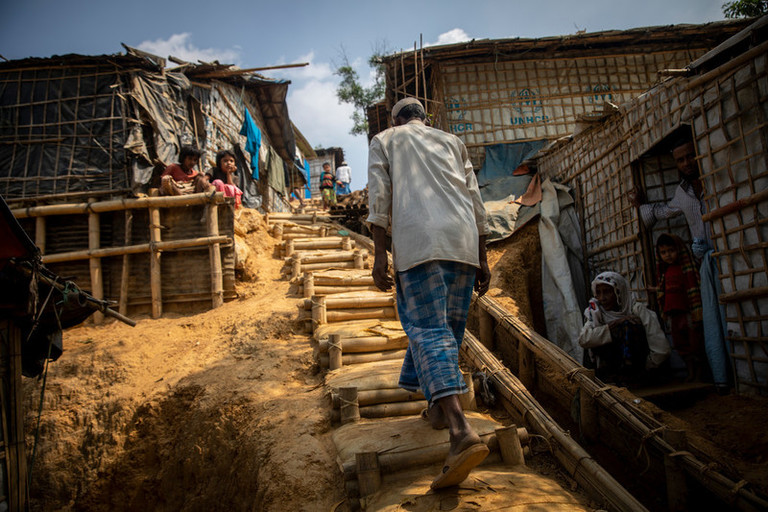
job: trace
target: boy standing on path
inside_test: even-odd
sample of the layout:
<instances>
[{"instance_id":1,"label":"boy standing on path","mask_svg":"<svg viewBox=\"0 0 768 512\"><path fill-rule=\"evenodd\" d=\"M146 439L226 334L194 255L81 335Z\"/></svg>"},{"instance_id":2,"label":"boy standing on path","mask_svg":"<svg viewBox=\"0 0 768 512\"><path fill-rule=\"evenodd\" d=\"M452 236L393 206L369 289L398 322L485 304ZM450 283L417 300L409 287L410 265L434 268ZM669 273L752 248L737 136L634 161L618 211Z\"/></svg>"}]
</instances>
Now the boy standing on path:
<instances>
[{"instance_id":1,"label":"boy standing on path","mask_svg":"<svg viewBox=\"0 0 768 512\"><path fill-rule=\"evenodd\" d=\"M430 404L426 416L434 428L449 428L450 450L442 472L431 484L434 489L461 483L488 454L488 450L465 418L458 395L467 391L458 363L459 348L463 338L473 286L481 296L489 289L490 273L486 258L485 243L488 226L475 175L465 146L457 136L424 125L426 114L420 102L412 97L397 102L391 111L394 126L376 135L370 144L368 176L369 196L369 216L375 245L374 280L380 290L389 290L396 280L398 314L410 341L401 372L399 386L412 391L421 390ZM386 248L386 231L391 225L395 280L389 275Z\"/></svg>"}]
</instances>

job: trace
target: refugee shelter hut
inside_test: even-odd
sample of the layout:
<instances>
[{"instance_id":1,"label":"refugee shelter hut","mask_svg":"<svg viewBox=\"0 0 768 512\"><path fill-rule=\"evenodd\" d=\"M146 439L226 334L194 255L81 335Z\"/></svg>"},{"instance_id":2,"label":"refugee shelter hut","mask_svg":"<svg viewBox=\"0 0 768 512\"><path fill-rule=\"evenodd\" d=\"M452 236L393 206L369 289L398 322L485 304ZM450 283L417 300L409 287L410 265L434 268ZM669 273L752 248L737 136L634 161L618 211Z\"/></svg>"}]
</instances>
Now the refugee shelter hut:
<instances>
[{"instance_id":1,"label":"refugee shelter hut","mask_svg":"<svg viewBox=\"0 0 768 512\"><path fill-rule=\"evenodd\" d=\"M658 70L683 67L747 25L742 19L698 25L681 25L637 28L623 31L608 31L531 39L474 40L467 42L409 50L383 58L386 82L385 109L375 105L367 110L371 136L390 125L389 113L393 104L405 96L417 97L425 106L433 126L457 135L465 142L476 170L483 166L486 148L496 145L545 140L551 141L574 132L580 116L602 110L606 102L619 104L641 94L658 80ZM519 162L510 162L511 171Z\"/></svg>"},{"instance_id":2,"label":"refugee shelter hut","mask_svg":"<svg viewBox=\"0 0 768 512\"><path fill-rule=\"evenodd\" d=\"M212 168L217 150L228 149L235 153L243 205L268 211L287 211L289 187L306 185L305 172L296 165L304 159L297 147L285 100L289 83L217 63L190 64L171 58L180 66L168 70L165 59L126 47L126 54L97 56L64 55L43 59L34 58L0 63L0 190L43 253L43 261L57 271L89 284L96 297L118 302L124 313L150 312L157 317L165 310L184 310L213 307L234 297L234 200L219 197L146 198L166 166L177 161L180 146L191 143L204 151L200 171Z\"/></svg>"},{"instance_id":3,"label":"refugee shelter hut","mask_svg":"<svg viewBox=\"0 0 768 512\"><path fill-rule=\"evenodd\" d=\"M590 277L609 268L627 275L635 295L654 304L654 296L646 290L657 282L653 244L660 232L673 231L691 241L685 220L680 217L656 224L651 230L645 228L627 194L635 187L646 191L649 201L669 201L680 180L668 151L682 132L691 136L696 147L707 212L703 216L711 235L721 288L719 301L725 311L727 348L737 389L741 392L768 392L768 283L766 273L768 258L768 116L766 62L768 58L768 17L763 17L713 50L684 67L684 75L666 79L637 98L620 105L615 112L593 122L590 127L568 139L557 142L542 153L537 162L541 174L571 185L582 199L580 207Z\"/></svg>"}]
</instances>

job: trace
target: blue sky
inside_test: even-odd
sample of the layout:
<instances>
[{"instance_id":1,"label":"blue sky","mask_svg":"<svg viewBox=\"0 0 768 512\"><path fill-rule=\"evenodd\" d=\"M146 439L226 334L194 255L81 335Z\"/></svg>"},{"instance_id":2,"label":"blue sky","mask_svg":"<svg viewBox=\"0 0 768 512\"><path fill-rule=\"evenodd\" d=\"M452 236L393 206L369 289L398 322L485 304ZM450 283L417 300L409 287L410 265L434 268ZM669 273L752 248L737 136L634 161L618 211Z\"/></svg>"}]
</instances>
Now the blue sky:
<instances>
[{"instance_id":1,"label":"blue sky","mask_svg":"<svg viewBox=\"0 0 768 512\"><path fill-rule=\"evenodd\" d=\"M216 60L246 68L298 62L311 62L309 67L293 70L264 72L268 76L291 79L288 100L291 118L313 146L342 146L353 171L353 190L366 186L367 137L350 135L350 105L339 105L334 93L338 79L332 72L341 61L342 48L363 79L368 79L367 57L382 43L391 50L412 49L422 33L425 45L473 39L547 36L571 34L579 30L593 31L685 23L703 23L722 19L722 0L592 0L577 2L572 0L506 1L494 0L454 1L387 0L383 1L276 1L126 0L5 0L0 3L0 54L8 60L70 53L105 54L122 52L121 42L165 57L172 55L189 60Z\"/></svg>"}]
</instances>

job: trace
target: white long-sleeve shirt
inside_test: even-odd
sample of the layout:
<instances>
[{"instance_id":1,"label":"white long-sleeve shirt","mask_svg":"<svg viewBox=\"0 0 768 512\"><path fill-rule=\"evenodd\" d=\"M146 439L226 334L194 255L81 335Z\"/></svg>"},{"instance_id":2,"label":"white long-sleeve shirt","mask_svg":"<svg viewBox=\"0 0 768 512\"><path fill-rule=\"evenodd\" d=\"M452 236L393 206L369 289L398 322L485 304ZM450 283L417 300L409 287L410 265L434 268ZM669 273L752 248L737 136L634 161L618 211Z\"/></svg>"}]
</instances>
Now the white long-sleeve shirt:
<instances>
[{"instance_id":1,"label":"white long-sleeve shirt","mask_svg":"<svg viewBox=\"0 0 768 512\"><path fill-rule=\"evenodd\" d=\"M675 190L673 198L667 203L656 203L644 204L640 206L640 213L644 224L651 227L657 220L670 218L681 214L685 216L692 238L709 241L709 233L701 217L705 213L703 202L697 197L691 184L683 180Z\"/></svg>"},{"instance_id":2,"label":"white long-sleeve shirt","mask_svg":"<svg viewBox=\"0 0 768 512\"><path fill-rule=\"evenodd\" d=\"M488 234L488 223L474 172L466 148L459 138L451 134L426 126L416 119L404 125L387 129L374 137L370 144L368 169L369 211L368 222L386 229L391 223L394 266L397 271L404 271L426 262L437 260L456 261L479 267L478 245L479 236Z\"/></svg>"},{"instance_id":3,"label":"white long-sleeve shirt","mask_svg":"<svg viewBox=\"0 0 768 512\"><path fill-rule=\"evenodd\" d=\"M351 168L348 166L341 166L336 169L336 180L346 184L349 184L351 181Z\"/></svg>"}]
</instances>

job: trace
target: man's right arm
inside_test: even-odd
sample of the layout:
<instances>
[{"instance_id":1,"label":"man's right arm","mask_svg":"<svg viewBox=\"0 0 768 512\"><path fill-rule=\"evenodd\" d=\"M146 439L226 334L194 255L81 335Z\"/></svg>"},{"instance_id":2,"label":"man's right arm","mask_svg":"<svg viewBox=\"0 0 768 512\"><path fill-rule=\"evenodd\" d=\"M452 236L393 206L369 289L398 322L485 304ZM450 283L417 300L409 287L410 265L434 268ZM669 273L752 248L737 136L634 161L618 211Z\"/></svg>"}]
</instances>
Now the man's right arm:
<instances>
[{"instance_id":1,"label":"man's right arm","mask_svg":"<svg viewBox=\"0 0 768 512\"><path fill-rule=\"evenodd\" d=\"M389 217L391 209L391 183L388 160L379 140L375 137L369 148L368 180L369 198L369 214L366 220L370 223L375 249L374 267L372 274L376 286L383 291L389 290L394 283L389 273L387 253L386 249L387 243L386 229L389 225Z\"/></svg>"}]
</instances>

